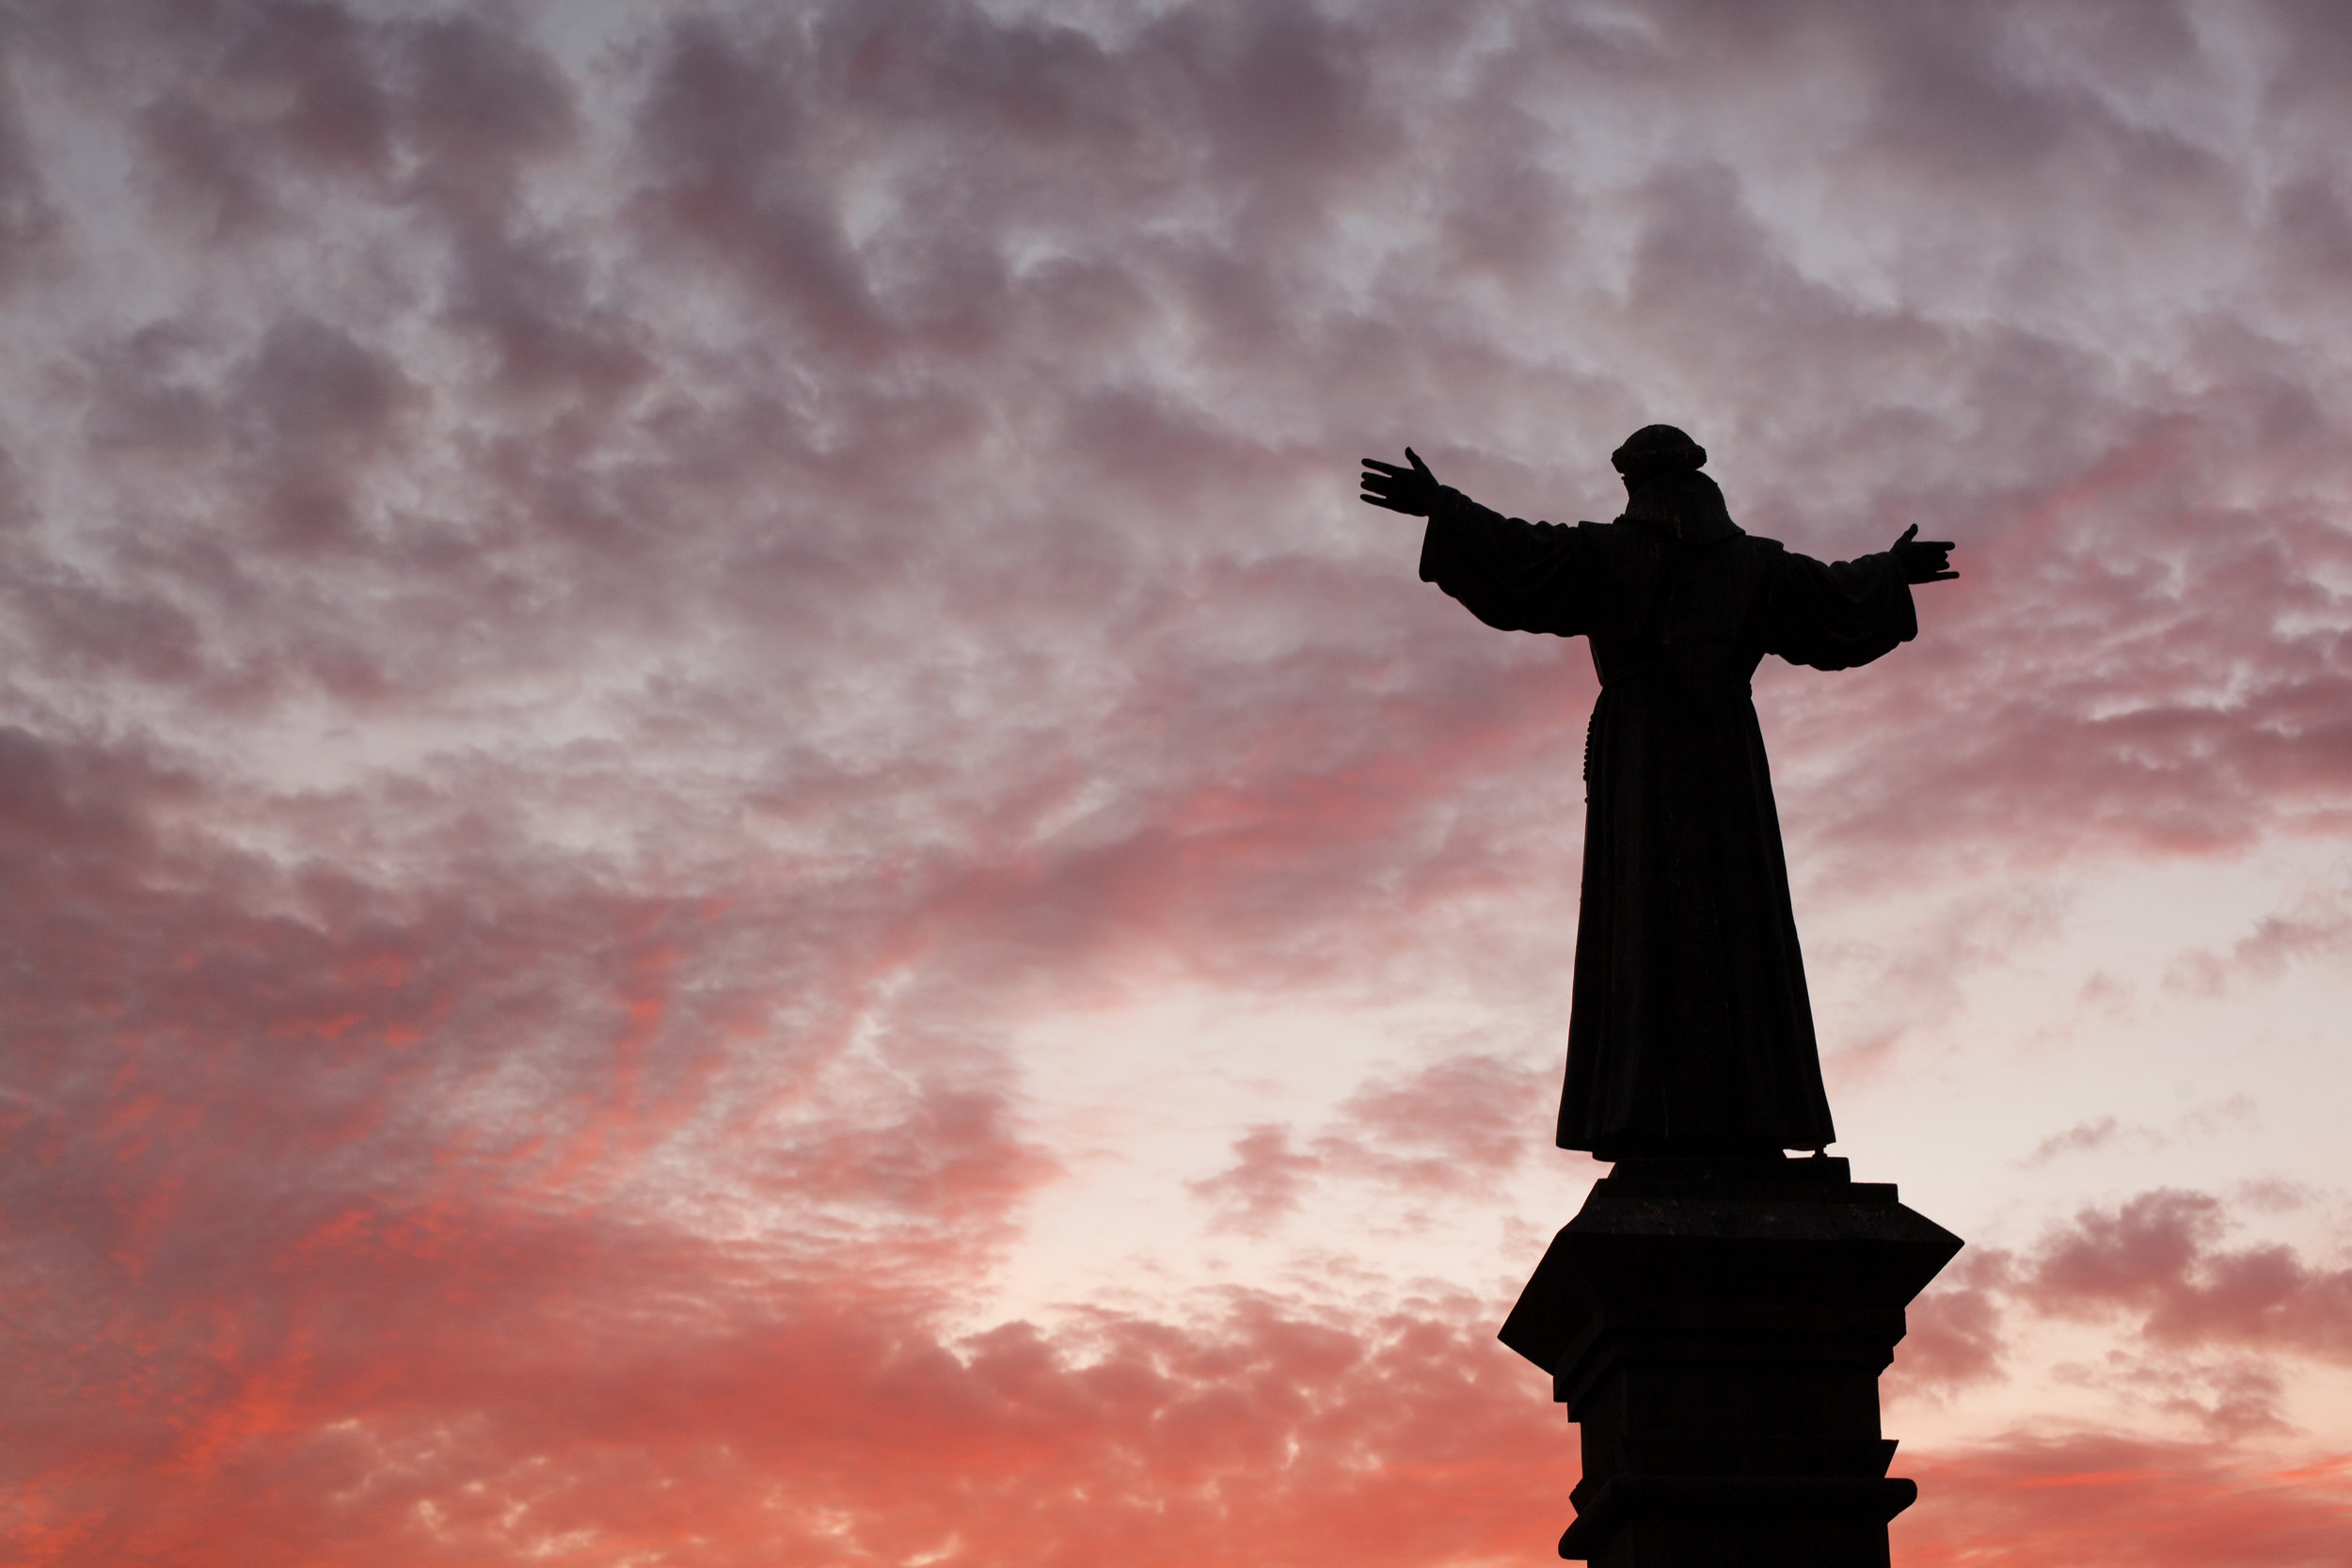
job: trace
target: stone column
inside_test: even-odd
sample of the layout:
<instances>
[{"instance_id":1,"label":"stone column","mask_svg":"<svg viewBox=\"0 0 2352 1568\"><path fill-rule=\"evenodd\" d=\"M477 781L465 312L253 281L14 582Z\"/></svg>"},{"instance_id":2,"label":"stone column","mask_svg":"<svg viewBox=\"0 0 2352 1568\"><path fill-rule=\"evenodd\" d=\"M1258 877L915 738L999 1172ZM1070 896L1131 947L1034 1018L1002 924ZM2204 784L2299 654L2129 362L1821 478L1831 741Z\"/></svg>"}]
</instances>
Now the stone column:
<instances>
[{"instance_id":1,"label":"stone column","mask_svg":"<svg viewBox=\"0 0 2352 1568\"><path fill-rule=\"evenodd\" d=\"M1810 1159L1622 1161L1555 1239L1500 1334L1504 1343L1546 1370L1581 1434L1583 1477L1570 1497L1578 1516L1561 1540L1560 1555L1604 1568L1888 1568L1887 1522L1916 1497L1915 1483L1886 1475L1897 1443L1881 1435L1877 1381L1905 1330L1904 1308L1963 1243L1899 1202L1894 1185L1852 1183L1845 1159Z\"/></svg>"}]
</instances>

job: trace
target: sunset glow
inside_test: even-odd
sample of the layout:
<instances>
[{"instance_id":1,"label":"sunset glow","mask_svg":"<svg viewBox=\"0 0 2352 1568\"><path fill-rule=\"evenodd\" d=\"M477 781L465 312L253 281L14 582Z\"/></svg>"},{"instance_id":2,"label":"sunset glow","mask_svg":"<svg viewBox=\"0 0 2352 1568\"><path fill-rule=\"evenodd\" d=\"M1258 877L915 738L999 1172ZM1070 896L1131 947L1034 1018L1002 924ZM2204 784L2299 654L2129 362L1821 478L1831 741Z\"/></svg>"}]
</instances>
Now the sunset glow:
<instances>
[{"instance_id":1,"label":"sunset glow","mask_svg":"<svg viewBox=\"0 0 2352 1568\"><path fill-rule=\"evenodd\" d=\"M1357 461L1416 448L1443 481L1513 515L1608 519L1623 501L1608 451L1652 420L1696 436L1740 526L1827 561L1884 549L1906 526L1956 542L1960 580L1920 588L1918 640L1835 675L1770 661L1756 680L1839 1144L1832 1150L1970 1243L1914 1310L1884 1407L1922 1500L1892 1528L1898 1568L2342 1568L2352 1553L2352 8L2320 0L1946 5L1540 0L21 0L0 7L0 917L1 1563L189 1568L904 1565L1467 1568L1554 1561L1578 1450L1545 1378L1493 1338L1517 1289L1605 1165L1551 1148L1575 935L1590 660L1581 642L1492 631L1416 577L1420 525L1356 500Z\"/></svg>"}]
</instances>

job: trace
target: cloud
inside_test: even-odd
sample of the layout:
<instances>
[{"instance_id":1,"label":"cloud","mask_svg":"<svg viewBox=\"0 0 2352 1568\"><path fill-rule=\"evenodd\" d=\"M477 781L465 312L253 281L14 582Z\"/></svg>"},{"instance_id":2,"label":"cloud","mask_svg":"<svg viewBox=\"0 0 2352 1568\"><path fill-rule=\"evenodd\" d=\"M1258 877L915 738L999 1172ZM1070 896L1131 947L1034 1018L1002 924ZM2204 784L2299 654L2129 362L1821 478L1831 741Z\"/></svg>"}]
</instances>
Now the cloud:
<instances>
[{"instance_id":1,"label":"cloud","mask_svg":"<svg viewBox=\"0 0 2352 1568\"><path fill-rule=\"evenodd\" d=\"M0 298L21 283L29 281L35 270L54 261L58 219L28 139L26 125L11 78L0 77Z\"/></svg>"},{"instance_id":2,"label":"cloud","mask_svg":"<svg viewBox=\"0 0 2352 1568\"><path fill-rule=\"evenodd\" d=\"M1233 1142L1234 1164L1212 1177L1186 1184L1195 1196L1217 1208L1220 1227L1259 1234L1297 1208L1309 1181L1323 1169L1323 1159L1293 1148L1289 1128L1277 1125L1255 1128Z\"/></svg>"},{"instance_id":3,"label":"cloud","mask_svg":"<svg viewBox=\"0 0 2352 1568\"><path fill-rule=\"evenodd\" d=\"M1301 1148L1293 1147L1291 1128L1274 1123L1254 1128L1233 1142L1234 1164L1214 1176L1188 1183L1188 1191L1216 1211L1218 1226L1262 1236L1301 1204L1315 1182L1325 1179L1367 1183L1407 1204L1489 1192L1535 1147L1527 1128L1541 1121L1540 1094L1549 1078L1486 1053L1450 1056L1400 1078L1370 1080L1340 1105L1328 1124Z\"/></svg>"},{"instance_id":4,"label":"cloud","mask_svg":"<svg viewBox=\"0 0 2352 1568\"><path fill-rule=\"evenodd\" d=\"M2348 1467L2341 1457L2307 1465L2273 1468L2239 1461L2207 1444L2166 1444L2103 1433L2047 1436L2021 1433L1968 1450L1903 1465L1922 1485L1922 1501L1897 1520L1891 1531L1899 1560L1925 1565L1984 1560L2002 1563L2161 1564L2204 1562L2318 1565L2340 1554Z\"/></svg>"},{"instance_id":5,"label":"cloud","mask_svg":"<svg viewBox=\"0 0 2352 1568\"><path fill-rule=\"evenodd\" d=\"M1994 1249L1968 1248L1943 1271L1931 1287L1906 1308L1906 1331L1890 1370L1882 1376L1883 1399L1890 1403L1910 1398L1947 1399L1956 1391L2002 1376L2006 1345L2003 1293L2012 1281L2011 1256Z\"/></svg>"},{"instance_id":6,"label":"cloud","mask_svg":"<svg viewBox=\"0 0 2352 1568\"><path fill-rule=\"evenodd\" d=\"M2352 938L2352 917L2331 899L2312 899L2292 911L2266 915L2225 952L2198 949L2180 954L2169 967L2164 978L2168 989L2193 996L2221 997L2248 980L2274 978L2293 964L2339 954Z\"/></svg>"},{"instance_id":7,"label":"cloud","mask_svg":"<svg viewBox=\"0 0 2352 1568\"><path fill-rule=\"evenodd\" d=\"M2182 1348L2219 1344L2278 1350L2339 1363L2352 1354L2352 1339L2344 1333L2345 1293L2352 1291L2352 1272L2314 1268L2290 1247L2275 1244L2231 1248L2218 1244L2227 1224L2223 1203L2211 1196L2169 1189L2141 1194L2115 1211L2084 1211L2071 1231L2046 1236L2020 1280L2019 1294L2041 1311L2068 1316L2137 1315L2149 1341Z\"/></svg>"},{"instance_id":8,"label":"cloud","mask_svg":"<svg viewBox=\"0 0 2352 1568\"><path fill-rule=\"evenodd\" d=\"M1970 1388L2009 1375L2018 1347L2033 1342L2038 1321L2112 1324L2117 1333L2101 1361L2062 1363L2052 1375L2117 1402L2120 1409L2189 1421L2225 1440L2292 1432L2280 1413L2286 1384L2298 1361L2342 1366L2347 1355L2344 1297L2352 1288L2352 1272L2333 1270L2281 1243L2228 1245L2234 1211L2220 1197L2175 1188L2140 1193L2115 1208L2088 1208L2045 1230L2028 1250L1970 1249L1911 1307L1908 1334L1884 1382L1889 1400L1926 1399L1945 1404ZM2242 1195L2249 1208L2277 1207L2274 1195Z\"/></svg>"},{"instance_id":9,"label":"cloud","mask_svg":"<svg viewBox=\"0 0 2352 1568\"><path fill-rule=\"evenodd\" d=\"M2090 1118L2044 1139L2019 1163L2022 1168L2039 1168L2064 1155L2096 1152L2113 1148L2120 1143L2152 1150L2164 1148L2181 1140L2206 1136L2233 1126L2249 1126L2257 1120L2255 1104L2249 1097L2238 1095L2185 1112L2169 1132L2138 1123L2125 1124L2110 1115Z\"/></svg>"},{"instance_id":10,"label":"cloud","mask_svg":"<svg viewBox=\"0 0 2352 1568\"><path fill-rule=\"evenodd\" d=\"M947 1248L918 1255L924 1268L877 1271L874 1250L839 1237L829 1259L784 1246L691 1240L674 1224L625 1219L619 1206L483 1201L479 1177L417 1204L273 1204L246 1215L235 1253L160 1255L97 1316L61 1259L12 1268L17 1331L48 1350L11 1418L45 1441L19 1451L2 1538L22 1555L93 1562L144 1553L192 1561L407 1560L436 1553L606 1558L691 1540L716 1562L768 1560L774 1553L907 1556L964 1544L1017 1542L1035 1561L1082 1563L1138 1529L1152 1559L1228 1552L1242 1539L1266 1561L1311 1561L1338 1543L1375 1562L1547 1540L1565 1504L1558 1471L1568 1448L1540 1386L1488 1338L1482 1303L1453 1299L1375 1321L1305 1317L1268 1301L1238 1296L1198 1321L1158 1322L1097 1312L1054 1334L1019 1322L951 1339L932 1314L960 1274ZM177 1215L183 1233L205 1215L200 1186ZM876 1201L893 1190L864 1170L848 1173Z\"/></svg>"},{"instance_id":11,"label":"cloud","mask_svg":"<svg viewBox=\"0 0 2352 1568\"><path fill-rule=\"evenodd\" d=\"M964 1322L1041 1189L1077 1169L1039 1128L1023 1027L1074 1004L1175 983L1336 1012L1470 1000L1488 1018L1561 1015L1575 927L1584 654L1482 628L1413 578L1410 526L1357 515L1352 461L1413 440L1452 482L1528 515L1608 515L1607 450L1653 417L1692 426L1747 526L1825 558L1879 548L1908 522L1962 541L1960 582L1922 591L1923 636L1868 671L1759 677L1792 856L1823 907L1868 925L1890 888L1960 906L1959 873L2223 857L2345 825L2343 28L2327 7L1934 15L1880 7L1195 4L1152 9L939 5L438 8L228 0L205 6L27 4L0 18L0 285L20 345L0 379L0 1210L18 1390L0 1538L24 1561L643 1560L693 1540L701 1560L1450 1560L1541 1547L1564 1522L1571 1441L1469 1296L1343 1312L1197 1278L1164 1313L1077 1303L1067 1323ZM2116 1326L2128 1362L2094 1370L2217 1447L2025 1435L1937 1462L1952 1511L1905 1550L1950 1560L2039 1530L2086 1562L2187 1552L2319 1561L2341 1478L2249 1458L2294 1366L2343 1360L2341 1274L2305 1251L2232 1241L2233 1198L2167 1191L2086 1211L2033 1245L1971 1261L1919 1305L1899 1375L1958 1404L2061 1322ZM1327 1118L1184 1108L1242 1132L1200 1212L1260 1234L1349 1193L1489 1213L1544 1114L1552 1073L1493 1046L1327 1089ZM2207 990L2335 951L2336 911L2313 903L2182 969ZM1988 977L2050 928L2024 894L1928 921ZM1891 951L1857 992L1964 1001ZM2038 1157L2190 1133L2116 1122L2061 1131Z\"/></svg>"},{"instance_id":12,"label":"cloud","mask_svg":"<svg viewBox=\"0 0 2352 1568\"><path fill-rule=\"evenodd\" d=\"M534 1543L682 1528L669 1486L688 1476L755 1498L740 1459L745 1412L811 1411L830 1365L843 1401L882 1400L905 1350L1003 1236L1009 1212L1053 1164L1020 1137L984 1054L826 1032L859 999L771 976L776 917L612 891L505 846L503 873L475 888L367 883L323 863L281 869L184 826L202 786L139 756L9 733L0 747L0 846L21 895L7 923L14 1037L4 1108L13 1349L28 1370L13 1420L41 1441L15 1447L0 1536L29 1560L309 1560L324 1550L392 1562L440 1550L528 1551ZM630 1499L596 1498L622 1451L640 1455ZM675 1172L695 1147L732 1151L689 1181ZM859 1395L841 1357L863 1358L876 1386ZM727 1366L760 1366L756 1395ZM854 1430L847 1406L821 1423Z\"/></svg>"}]
</instances>

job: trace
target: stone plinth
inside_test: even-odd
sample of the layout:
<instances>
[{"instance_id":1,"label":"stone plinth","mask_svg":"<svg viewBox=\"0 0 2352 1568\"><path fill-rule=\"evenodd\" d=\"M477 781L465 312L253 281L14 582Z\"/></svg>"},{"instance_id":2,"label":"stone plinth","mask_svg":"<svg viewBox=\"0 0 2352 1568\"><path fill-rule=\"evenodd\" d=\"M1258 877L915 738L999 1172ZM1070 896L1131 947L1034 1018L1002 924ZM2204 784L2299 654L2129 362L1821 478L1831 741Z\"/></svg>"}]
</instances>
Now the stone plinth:
<instances>
[{"instance_id":1,"label":"stone plinth","mask_svg":"<svg viewBox=\"0 0 2352 1568\"><path fill-rule=\"evenodd\" d=\"M1560 1542L1561 1556L1614 1568L1888 1568L1887 1522L1916 1497L1915 1483L1886 1475L1897 1444L1881 1436L1877 1380L1905 1331L1904 1307L1963 1243L1899 1202L1894 1185L1852 1183L1844 1159L1800 1160L1622 1161L1555 1239L1500 1334L1505 1343L1547 1371L1582 1437L1583 1478L1570 1496L1578 1516Z\"/></svg>"}]
</instances>

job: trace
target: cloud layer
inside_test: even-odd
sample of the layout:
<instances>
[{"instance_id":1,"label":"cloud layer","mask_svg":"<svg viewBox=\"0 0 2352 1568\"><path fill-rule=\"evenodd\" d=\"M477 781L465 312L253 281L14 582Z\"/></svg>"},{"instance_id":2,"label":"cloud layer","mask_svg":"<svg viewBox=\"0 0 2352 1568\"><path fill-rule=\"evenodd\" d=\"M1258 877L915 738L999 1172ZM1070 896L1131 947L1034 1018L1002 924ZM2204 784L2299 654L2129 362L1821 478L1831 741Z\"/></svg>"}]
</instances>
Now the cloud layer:
<instances>
[{"instance_id":1,"label":"cloud layer","mask_svg":"<svg viewBox=\"0 0 2352 1568\"><path fill-rule=\"evenodd\" d=\"M2352 26L2330 6L1600 6L1433 1L401 7L284 0L34 4L0 19L0 587L1 1269L11 1366L0 1540L25 1563L1502 1561L1542 1553L1565 1518L1575 1449L1542 1385L1492 1341L1499 1275L1430 1282L1413 1235L1555 1225L1546 1105L1575 921L1584 656L1486 630L1414 579L1411 528L1352 501L1354 460L1413 443L1448 481L1524 515L1609 516L1607 450L1654 418L1697 432L1743 525L1829 559L1879 549L1906 525L1960 541L1961 581L1923 593L1923 637L1868 671L1758 679L1813 951L1858 953L1904 909L1950 944L1884 959L1838 1055L1851 1075L1964 1073L1924 1042L1964 1005L1996 1017L2051 920L1981 890L2274 855L2333 865L2352 817ZM2096 1160L2260 1119L2115 1108L1964 1134L2022 1156L1983 1180L1990 1235L1917 1309L1891 1420L1966 1408L2056 1357L2076 1394L1904 1459L1930 1498L1897 1531L1901 1562L2338 1561L2352 1423L2289 1396L2347 1360L2343 1165L2307 1166L2292 1237L2247 1187L2058 1185ZM1322 1011L1335 1036L1438 1002L1478 1018L1379 1057L1304 1045L1224 1098L1171 1099L1185 1237L1222 1261L974 1317L1046 1199L1104 1179L1041 1085L1036 1028L1183 992ZM2311 971L2344 946L2341 886L2162 942L2170 996L2228 1000Z\"/></svg>"}]
</instances>

